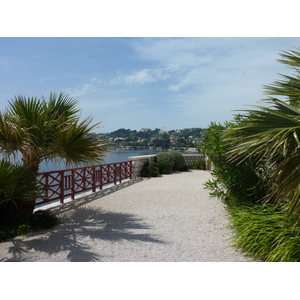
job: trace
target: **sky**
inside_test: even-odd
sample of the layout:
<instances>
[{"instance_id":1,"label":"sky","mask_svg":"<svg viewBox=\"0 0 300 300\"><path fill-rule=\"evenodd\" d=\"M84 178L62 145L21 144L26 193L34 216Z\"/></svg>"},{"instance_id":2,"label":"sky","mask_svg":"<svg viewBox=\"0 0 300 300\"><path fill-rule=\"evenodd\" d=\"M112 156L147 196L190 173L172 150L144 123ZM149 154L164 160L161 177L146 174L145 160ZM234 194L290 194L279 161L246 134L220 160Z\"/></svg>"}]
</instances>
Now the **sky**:
<instances>
[{"instance_id":1,"label":"sky","mask_svg":"<svg viewBox=\"0 0 300 300\"><path fill-rule=\"evenodd\" d=\"M181 1L157 0L148 1L126 0L96 1L92 0L78 1L59 0L45 1L29 0L25 1L15 0L1 3L0 34L0 111L6 107L7 101L18 95L45 97L52 91L69 93L79 99L83 117L94 116L96 121L102 121L99 132L111 132L121 128L140 130L142 128L160 128L166 130L209 126L210 122L223 122L231 119L236 110L244 109L256 104L263 98L263 86L280 78L278 73L289 74L290 70L276 61L280 52L300 46L298 1L292 0L280 1L260 0L245 1L231 0L196 1L192 0ZM278 265L274 271L269 265L247 265L231 264L228 271L228 265L211 264L205 265L193 264L176 266L151 264L139 266L139 270L126 266L122 270L119 264L102 266L101 287L102 293L110 295L117 281L120 287L118 291L121 298L127 291L134 299L138 299L149 283L158 287L152 291L170 298L170 294L176 298L199 295L199 281L202 293L223 297L227 295L234 299L240 299L240 291L245 290L253 296L257 294L257 289L249 290L249 280L260 275L260 294L278 299L295 291L289 287L297 278L292 270L280 265L279 270L286 275L281 280L280 288L272 292L268 287L278 279ZM95 276L91 275L86 283L81 279L84 295L89 291L92 296L97 292L90 283ZM20 264L16 270L9 265L4 274L20 274ZM67 278L71 278L70 285L76 280L77 273L70 269ZM33 274L43 271L43 265L34 265ZM239 287L232 290L232 277ZM70 296L69 284L64 294ZM139 288L132 290L133 280ZM28 276L28 267L22 272ZM85 274L95 274L85 270ZM220 288L215 290L216 282Z\"/></svg>"},{"instance_id":2,"label":"sky","mask_svg":"<svg viewBox=\"0 0 300 300\"><path fill-rule=\"evenodd\" d=\"M47 97L51 91L67 93L79 99L82 119L93 115L95 122L101 121L101 127L95 130L100 133L111 132L121 128L136 130L143 128L158 128L167 130L200 127L207 128L211 122L231 121L237 110L247 109L251 105L256 105L263 97L263 85L271 83L280 77L277 73L290 74L291 70L276 61L282 51L292 50L300 45L300 38L294 37L182 37L143 37L0 37L0 91L1 99L0 109L3 110L15 95Z\"/></svg>"}]
</instances>

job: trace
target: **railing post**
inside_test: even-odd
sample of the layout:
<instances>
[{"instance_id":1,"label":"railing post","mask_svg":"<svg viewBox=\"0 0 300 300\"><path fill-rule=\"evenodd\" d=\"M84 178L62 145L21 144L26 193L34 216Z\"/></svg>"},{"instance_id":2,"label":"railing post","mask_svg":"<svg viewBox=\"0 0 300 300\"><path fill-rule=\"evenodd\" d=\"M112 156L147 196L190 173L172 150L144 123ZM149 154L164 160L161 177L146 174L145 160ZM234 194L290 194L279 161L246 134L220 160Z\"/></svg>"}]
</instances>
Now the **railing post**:
<instances>
[{"instance_id":1,"label":"railing post","mask_svg":"<svg viewBox=\"0 0 300 300\"><path fill-rule=\"evenodd\" d=\"M92 168L92 192L95 192L96 190L96 169L94 165Z\"/></svg>"},{"instance_id":2,"label":"railing post","mask_svg":"<svg viewBox=\"0 0 300 300\"><path fill-rule=\"evenodd\" d=\"M117 170L117 166L114 162L113 166L114 164L114 185L116 185L116 181L117 173L116 175L117 171L116 168Z\"/></svg>"},{"instance_id":3,"label":"railing post","mask_svg":"<svg viewBox=\"0 0 300 300\"><path fill-rule=\"evenodd\" d=\"M71 189L72 193L71 198L73 201L75 197L75 179L74 170L71 170L72 187Z\"/></svg>"},{"instance_id":4,"label":"railing post","mask_svg":"<svg viewBox=\"0 0 300 300\"><path fill-rule=\"evenodd\" d=\"M116 170L115 168L116 174L116 180L118 176L119 178L119 183L123 182L122 181L122 177L121 174L122 176L121 171L121 162L118 167L116 164Z\"/></svg>"},{"instance_id":5,"label":"railing post","mask_svg":"<svg viewBox=\"0 0 300 300\"><path fill-rule=\"evenodd\" d=\"M44 186L45 190L45 198L48 198L49 196L49 183L48 174L45 174L47 175L43 178L45 178L45 182Z\"/></svg>"},{"instance_id":6,"label":"railing post","mask_svg":"<svg viewBox=\"0 0 300 300\"><path fill-rule=\"evenodd\" d=\"M86 188L86 170L84 166L82 169L82 176L83 186L83 190L87 189Z\"/></svg>"},{"instance_id":7,"label":"railing post","mask_svg":"<svg viewBox=\"0 0 300 300\"><path fill-rule=\"evenodd\" d=\"M99 175L100 183L100 190L102 190L103 182L103 167L104 166L100 165Z\"/></svg>"},{"instance_id":8,"label":"railing post","mask_svg":"<svg viewBox=\"0 0 300 300\"><path fill-rule=\"evenodd\" d=\"M63 170L61 171L60 172L60 203L64 203L64 170Z\"/></svg>"},{"instance_id":9,"label":"railing post","mask_svg":"<svg viewBox=\"0 0 300 300\"><path fill-rule=\"evenodd\" d=\"M129 161L129 178L132 179L132 161Z\"/></svg>"}]
</instances>

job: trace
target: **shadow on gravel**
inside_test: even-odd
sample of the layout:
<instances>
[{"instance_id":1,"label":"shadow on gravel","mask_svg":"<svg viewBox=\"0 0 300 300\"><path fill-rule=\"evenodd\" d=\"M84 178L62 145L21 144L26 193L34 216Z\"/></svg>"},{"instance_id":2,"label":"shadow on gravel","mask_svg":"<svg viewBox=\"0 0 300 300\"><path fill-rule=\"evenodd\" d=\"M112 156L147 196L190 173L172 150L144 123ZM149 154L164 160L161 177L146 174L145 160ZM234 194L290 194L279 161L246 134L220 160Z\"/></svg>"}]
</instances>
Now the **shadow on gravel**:
<instances>
[{"instance_id":1,"label":"shadow on gravel","mask_svg":"<svg viewBox=\"0 0 300 300\"><path fill-rule=\"evenodd\" d=\"M28 256L27 251L37 252L37 261L40 252L44 253L44 257L56 254L55 261L64 260L67 256L67 260L73 262L84 262L101 261L101 240L116 242L123 240L156 243L166 243L147 233L147 230L151 228L142 222L143 220L134 215L101 211L92 207L83 206L81 205L96 199L95 194L103 196L114 191L114 189L98 192L86 197L83 202L77 200L71 204L67 204L52 210L61 216L61 220L62 224L49 231L38 232L29 235L25 238L15 238L10 241L14 244L9 249L9 251L14 257L1 261L32 261L34 258ZM90 241L94 247L89 246ZM60 259L59 252L62 252ZM96 247L95 243L99 243ZM94 246L97 250L95 252Z\"/></svg>"}]
</instances>

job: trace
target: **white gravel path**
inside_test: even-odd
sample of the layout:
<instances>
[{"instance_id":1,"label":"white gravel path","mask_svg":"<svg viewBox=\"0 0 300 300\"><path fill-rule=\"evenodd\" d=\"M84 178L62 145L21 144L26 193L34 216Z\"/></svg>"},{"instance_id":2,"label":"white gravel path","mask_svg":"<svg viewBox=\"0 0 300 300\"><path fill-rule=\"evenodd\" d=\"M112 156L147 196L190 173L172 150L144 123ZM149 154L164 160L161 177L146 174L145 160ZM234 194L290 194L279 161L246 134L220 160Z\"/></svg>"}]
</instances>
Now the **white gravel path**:
<instances>
[{"instance_id":1,"label":"white gravel path","mask_svg":"<svg viewBox=\"0 0 300 300\"><path fill-rule=\"evenodd\" d=\"M61 216L62 224L53 229L15 238L9 241L0 243L0 261L23 261L56 262L70 261L125 262L244 262L251 261L230 246L230 231L227 227L228 221L225 208L219 200L209 197L208 191L203 188L203 183L212 177L210 172L197 170L188 172L177 173L135 182L131 181L90 195L52 210Z\"/></svg>"}]
</instances>

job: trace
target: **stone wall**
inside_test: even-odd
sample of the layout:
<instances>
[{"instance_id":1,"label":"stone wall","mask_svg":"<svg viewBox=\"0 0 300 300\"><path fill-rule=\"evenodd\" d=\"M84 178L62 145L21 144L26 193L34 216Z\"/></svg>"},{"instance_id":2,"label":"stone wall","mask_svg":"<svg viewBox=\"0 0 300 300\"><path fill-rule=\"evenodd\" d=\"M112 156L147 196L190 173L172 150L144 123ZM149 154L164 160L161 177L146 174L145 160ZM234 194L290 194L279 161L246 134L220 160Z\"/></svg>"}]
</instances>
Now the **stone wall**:
<instances>
[{"instance_id":1,"label":"stone wall","mask_svg":"<svg viewBox=\"0 0 300 300\"><path fill-rule=\"evenodd\" d=\"M205 160L205 156L200 154L183 154L183 156L185 160L185 164L190 167L191 167L194 162L201 161Z\"/></svg>"},{"instance_id":2,"label":"stone wall","mask_svg":"<svg viewBox=\"0 0 300 300\"><path fill-rule=\"evenodd\" d=\"M150 163L155 161L156 157L156 155L146 155L144 156L134 156L128 157L128 160L132 161L132 179L137 179L137 177L140 177L141 173L141 171L145 163L148 162Z\"/></svg>"},{"instance_id":3,"label":"stone wall","mask_svg":"<svg viewBox=\"0 0 300 300\"><path fill-rule=\"evenodd\" d=\"M135 179L141 176L141 171L145 163L148 162L150 163L156 161L156 155L154 154L155 155L135 156L128 157L128 160L132 161L132 179ZM205 156L200 154L183 154L183 156L185 160L186 166L187 164L190 168L191 167L193 162L205 160Z\"/></svg>"}]
</instances>

